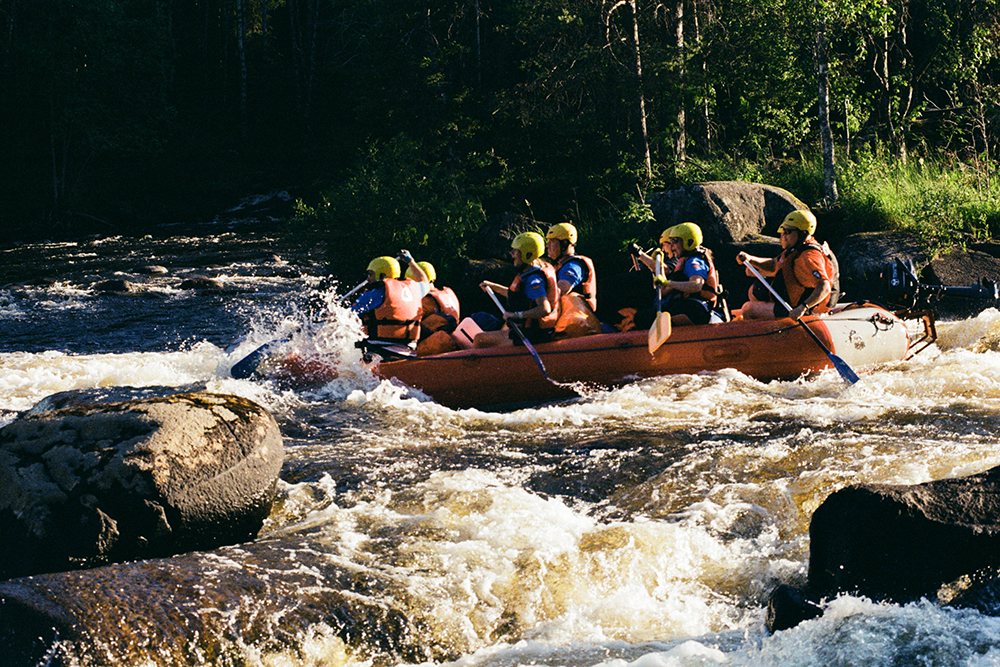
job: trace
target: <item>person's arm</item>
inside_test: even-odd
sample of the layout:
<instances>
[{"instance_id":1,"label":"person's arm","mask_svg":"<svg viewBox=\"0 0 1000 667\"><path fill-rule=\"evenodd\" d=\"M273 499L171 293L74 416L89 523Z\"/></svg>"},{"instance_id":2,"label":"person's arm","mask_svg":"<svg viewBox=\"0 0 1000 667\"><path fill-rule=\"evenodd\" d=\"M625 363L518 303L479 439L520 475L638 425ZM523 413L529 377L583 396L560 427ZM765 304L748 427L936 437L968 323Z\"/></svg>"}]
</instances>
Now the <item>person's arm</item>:
<instances>
[{"instance_id":1,"label":"person's arm","mask_svg":"<svg viewBox=\"0 0 1000 667\"><path fill-rule=\"evenodd\" d=\"M407 261L408 265L407 271L412 274L414 280L421 283L430 283L429 278L424 270L413 258L409 251L405 250L400 250L400 257Z\"/></svg>"},{"instance_id":2,"label":"person's arm","mask_svg":"<svg viewBox=\"0 0 1000 667\"><path fill-rule=\"evenodd\" d=\"M681 281L662 279L656 283L660 285L661 291L661 296L665 294L668 290L676 290L686 294L698 293L702 290L705 283L705 278L699 275L695 275L685 281Z\"/></svg>"},{"instance_id":3,"label":"person's arm","mask_svg":"<svg viewBox=\"0 0 1000 667\"><path fill-rule=\"evenodd\" d=\"M807 311L824 303L829 297L832 287L832 282L826 271L826 260L820 251L810 248L800 254L795 262L795 270L796 280L801 284L807 287L813 283L813 287L794 306L789 314L792 318L798 320Z\"/></svg>"},{"instance_id":4,"label":"person's arm","mask_svg":"<svg viewBox=\"0 0 1000 667\"><path fill-rule=\"evenodd\" d=\"M509 292L508 287L486 280L485 280L480 283L480 287L485 293L486 287L490 287L494 293L505 298L508 297Z\"/></svg>"},{"instance_id":5,"label":"person's arm","mask_svg":"<svg viewBox=\"0 0 1000 667\"><path fill-rule=\"evenodd\" d=\"M547 296L543 295L538 297L534 300L535 306L527 310L518 312L508 313L505 312L505 316L508 315L517 319L541 319L550 313L552 308Z\"/></svg>"},{"instance_id":6,"label":"person's arm","mask_svg":"<svg viewBox=\"0 0 1000 667\"><path fill-rule=\"evenodd\" d=\"M569 260L563 266L557 274L557 285L560 297L570 292L583 281L584 275L584 269L579 260Z\"/></svg>"},{"instance_id":7,"label":"person's arm","mask_svg":"<svg viewBox=\"0 0 1000 667\"><path fill-rule=\"evenodd\" d=\"M766 276L774 276L777 272L777 261L773 258L763 258L750 255L742 250L736 257L737 263L744 265L749 264L753 266L762 274ZM753 274L747 269L745 275L752 276Z\"/></svg>"},{"instance_id":8,"label":"person's arm","mask_svg":"<svg viewBox=\"0 0 1000 667\"><path fill-rule=\"evenodd\" d=\"M361 316L378 307L384 302L385 296L385 291L384 287L381 283L377 283L370 289L363 292L351 306L350 310Z\"/></svg>"},{"instance_id":9,"label":"person's arm","mask_svg":"<svg viewBox=\"0 0 1000 667\"><path fill-rule=\"evenodd\" d=\"M799 320L808 311L820 305L829 298L831 290L831 284L828 280L822 279L819 282L808 295L803 298L801 302L790 311L789 316L795 320Z\"/></svg>"}]
</instances>

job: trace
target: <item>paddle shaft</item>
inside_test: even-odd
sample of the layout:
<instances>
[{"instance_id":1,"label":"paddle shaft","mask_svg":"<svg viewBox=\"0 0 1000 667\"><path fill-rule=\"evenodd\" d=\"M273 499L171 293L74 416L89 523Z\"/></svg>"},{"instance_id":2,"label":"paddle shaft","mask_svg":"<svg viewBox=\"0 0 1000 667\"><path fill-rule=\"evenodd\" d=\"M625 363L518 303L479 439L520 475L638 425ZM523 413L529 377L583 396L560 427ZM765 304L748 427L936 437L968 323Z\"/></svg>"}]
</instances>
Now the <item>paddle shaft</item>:
<instances>
[{"instance_id":1,"label":"paddle shaft","mask_svg":"<svg viewBox=\"0 0 1000 667\"><path fill-rule=\"evenodd\" d=\"M354 288L340 298L341 301L345 301L363 287L370 283L367 279L363 281Z\"/></svg>"},{"instance_id":2,"label":"paddle shaft","mask_svg":"<svg viewBox=\"0 0 1000 667\"><path fill-rule=\"evenodd\" d=\"M524 334L516 324L508 320L507 325L515 331L547 380L554 382L549 376L539 355L536 350ZM485 290L500 311L504 314L505 310L491 288L487 285Z\"/></svg>"},{"instance_id":3,"label":"paddle shaft","mask_svg":"<svg viewBox=\"0 0 1000 667\"><path fill-rule=\"evenodd\" d=\"M856 383L859 379L857 375L843 359L832 353L813 330L800 320L797 321L819 346L822 348L843 378L847 381L852 384ZM776 291L755 267L748 261L744 264L772 295L780 305L781 305L790 313L792 309L789 305Z\"/></svg>"}]
</instances>

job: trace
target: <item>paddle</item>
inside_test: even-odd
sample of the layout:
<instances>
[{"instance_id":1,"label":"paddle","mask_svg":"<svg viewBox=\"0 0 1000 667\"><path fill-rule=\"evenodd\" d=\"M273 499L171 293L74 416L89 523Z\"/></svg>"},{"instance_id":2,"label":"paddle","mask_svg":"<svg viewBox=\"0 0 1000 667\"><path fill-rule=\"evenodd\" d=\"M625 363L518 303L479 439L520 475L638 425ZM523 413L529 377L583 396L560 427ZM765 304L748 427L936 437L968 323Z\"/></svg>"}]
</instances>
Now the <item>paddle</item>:
<instances>
[{"instance_id":1,"label":"paddle","mask_svg":"<svg viewBox=\"0 0 1000 667\"><path fill-rule=\"evenodd\" d=\"M230 373L231 377L238 379L246 379L250 378L255 374L260 363L266 359L274 348L288 341L290 339L287 337L270 341L258 347L245 357L232 366ZM345 301L364 286L369 284L367 279L338 299L338 301Z\"/></svg>"},{"instance_id":2,"label":"paddle","mask_svg":"<svg viewBox=\"0 0 1000 667\"><path fill-rule=\"evenodd\" d=\"M515 331L535 361L542 373L548 381L561 386L561 384L552 380L549 376L539 355L536 350L517 325L513 322L508 320L507 323L509 327ZM506 312L494 293L491 288L487 285L485 290L501 312Z\"/></svg>"},{"instance_id":3,"label":"paddle","mask_svg":"<svg viewBox=\"0 0 1000 667\"><path fill-rule=\"evenodd\" d=\"M810 329L807 325L800 320L798 322L820 347L822 348L844 380L851 384L856 383L860 378L843 359L832 353L820 339L817 334ZM771 293L778 303L784 307L789 313L792 309L788 304L773 288L752 264L749 261L744 264L765 287Z\"/></svg>"},{"instance_id":4,"label":"paddle","mask_svg":"<svg viewBox=\"0 0 1000 667\"><path fill-rule=\"evenodd\" d=\"M657 281L660 275L662 268L662 251L657 249L654 253L655 266L654 273L654 283L656 312L654 321L649 330L648 339L648 347L650 354L654 354L657 349L668 339L671 334L671 314L667 312L661 312L662 299L660 293L660 286Z\"/></svg>"}]
</instances>

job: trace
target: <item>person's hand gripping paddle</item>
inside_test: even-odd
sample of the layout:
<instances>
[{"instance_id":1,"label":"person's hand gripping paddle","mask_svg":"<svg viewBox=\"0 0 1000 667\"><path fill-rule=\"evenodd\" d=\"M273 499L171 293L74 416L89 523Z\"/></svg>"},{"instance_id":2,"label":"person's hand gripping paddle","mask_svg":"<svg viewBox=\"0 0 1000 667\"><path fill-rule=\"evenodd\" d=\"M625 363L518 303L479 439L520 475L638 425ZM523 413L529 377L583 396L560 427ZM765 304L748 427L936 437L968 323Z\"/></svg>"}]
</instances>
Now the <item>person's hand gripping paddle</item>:
<instances>
[{"instance_id":1,"label":"person's hand gripping paddle","mask_svg":"<svg viewBox=\"0 0 1000 667\"><path fill-rule=\"evenodd\" d=\"M838 356L832 353L820 339L817 334L808 327L805 323L797 321L812 338L824 351L836 369L845 381L851 384L855 383L859 380L859 376L855 373L845 361ZM763 285L772 295L778 303L784 307L787 312L791 312L792 309L786 301L778 294L770 284L749 261L743 264Z\"/></svg>"},{"instance_id":2,"label":"person's hand gripping paddle","mask_svg":"<svg viewBox=\"0 0 1000 667\"><path fill-rule=\"evenodd\" d=\"M651 355L671 336L671 315L667 312L661 312L660 308L662 303L659 279L662 269L662 251L658 249L654 253L654 260L655 264L654 273L655 306L656 310L654 321L649 330L648 339L648 348Z\"/></svg>"}]
</instances>

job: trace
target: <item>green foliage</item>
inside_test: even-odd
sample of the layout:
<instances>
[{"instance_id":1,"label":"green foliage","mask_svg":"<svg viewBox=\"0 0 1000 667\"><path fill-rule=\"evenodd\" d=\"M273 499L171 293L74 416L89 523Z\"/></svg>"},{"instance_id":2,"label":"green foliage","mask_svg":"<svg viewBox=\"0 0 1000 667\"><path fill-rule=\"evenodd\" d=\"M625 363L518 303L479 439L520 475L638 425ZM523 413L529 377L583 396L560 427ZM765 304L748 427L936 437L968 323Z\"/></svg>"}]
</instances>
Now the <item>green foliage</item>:
<instances>
[{"instance_id":1,"label":"green foliage","mask_svg":"<svg viewBox=\"0 0 1000 667\"><path fill-rule=\"evenodd\" d=\"M892 162L866 151L856 155L852 161L841 163L841 207L844 217L865 230L903 230L916 233L930 252L954 245L993 237L1000 234L1000 198L995 165L984 171L971 168L951 155L938 153L910 160L907 164Z\"/></svg>"},{"instance_id":2,"label":"green foliage","mask_svg":"<svg viewBox=\"0 0 1000 667\"><path fill-rule=\"evenodd\" d=\"M300 222L327 235L331 261L340 277L349 280L362 273L369 260L382 255L394 256L402 249L408 249L419 259L432 261L440 272L464 254L470 235L484 223L483 209L476 199L468 194L463 174L449 168L439 156L428 155L422 142L400 135L388 141L373 143L346 179L323 192L321 203L314 207L299 205ZM490 161L488 156L478 156L480 168Z\"/></svg>"},{"instance_id":3,"label":"green foliage","mask_svg":"<svg viewBox=\"0 0 1000 667\"><path fill-rule=\"evenodd\" d=\"M571 219L597 236L643 217L640 193L708 179L771 182L816 205L823 192L817 132L816 38L821 19L829 40L832 125L837 142L891 148L886 154L838 153L842 198L867 223L890 228L929 215L947 230L978 236L996 231L988 195L968 198L968 189L987 169L904 196L904 177L891 189L884 164L915 150L961 156L940 163L945 170L987 162L1000 151L995 119L1000 111L1000 0L821 0L747 0L686 6L683 47L677 43L676 17L660 3L635 0L642 77L637 70L630 6L591 0L396 0L321 0L314 2L204 0L187 4L155 0L37 0L0 4L0 89L18 93L0 97L0 156L19 169L0 171L0 218L53 219L69 209L91 216L118 212L120 228L135 229L137 217L176 218L206 201L221 209L253 188L306 187L301 218L330 233L338 261L362 264L369 253L392 251L405 244L441 263L466 252L471 234L484 219L529 212L536 220ZM645 171L638 110L641 100L654 163L652 179Z\"/></svg>"}]
</instances>

